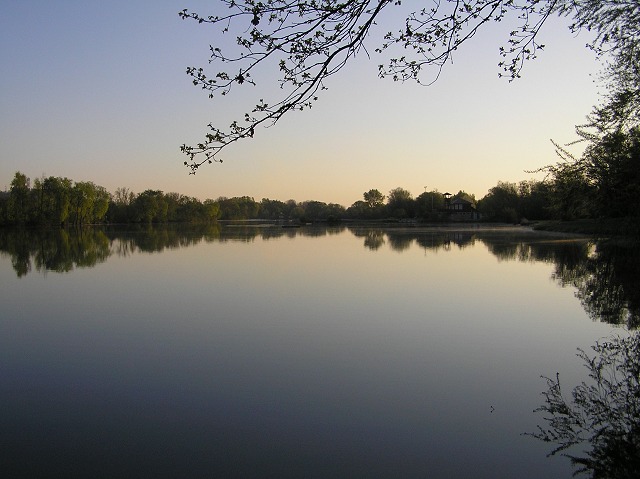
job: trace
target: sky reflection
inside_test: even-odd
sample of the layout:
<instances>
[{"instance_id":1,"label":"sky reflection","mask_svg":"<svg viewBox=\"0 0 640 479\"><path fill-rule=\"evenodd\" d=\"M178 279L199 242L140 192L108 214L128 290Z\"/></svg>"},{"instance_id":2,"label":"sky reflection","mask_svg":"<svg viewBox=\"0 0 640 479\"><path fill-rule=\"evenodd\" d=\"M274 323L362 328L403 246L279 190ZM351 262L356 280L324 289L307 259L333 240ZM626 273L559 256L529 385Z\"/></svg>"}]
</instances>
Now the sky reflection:
<instances>
[{"instance_id":1,"label":"sky reflection","mask_svg":"<svg viewBox=\"0 0 640 479\"><path fill-rule=\"evenodd\" d=\"M363 246L363 237L345 229L336 234L273 236L228 240L197 241L187 246L111 257L94 268L75 269L68 273L16 275L7 252L0 256L3 314L0 331L2 442L9 445L3 454L8 470L36 475L52 471L71 476L94 475L272 477L570 477L569 463L545 458L545 446L520 435L535 427L534 407L538 406L543 385L538 376L560 371L570 384L578 382L582 372L574 350L610 332L611 325L591 322L571 289L553 280L554 262L499 260L485 241L478 238L464 247L423 249L414 238L402 252L386 246L373 250ZM117 250L118 238L110 238L111 251ZM585 241L579 239L571 248L582 249Z\"/></svg>"}]
</instances>

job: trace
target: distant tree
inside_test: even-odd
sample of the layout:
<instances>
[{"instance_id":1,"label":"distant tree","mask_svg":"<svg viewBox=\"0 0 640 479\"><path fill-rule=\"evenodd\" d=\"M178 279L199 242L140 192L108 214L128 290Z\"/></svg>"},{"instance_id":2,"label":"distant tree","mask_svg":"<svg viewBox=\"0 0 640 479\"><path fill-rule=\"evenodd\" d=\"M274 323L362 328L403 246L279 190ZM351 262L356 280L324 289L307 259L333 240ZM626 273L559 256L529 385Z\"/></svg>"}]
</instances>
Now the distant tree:
<instances>
[{"instance_id":1,"label":"distant tree","mask_svg":"<svg viewBox=\"0 0 640 479\"><path fill-rule=\"evenodd\" d=\"M326 207L326 215L327 215L325 219L330 219L328 220L335 219L333 220L344 218L346 215L346 209L342 205L335 203L329 203Z\"/></svg>"},{"instance_id":2,"label":"distant tree","mask_svg":"<svg viewBox=\"0 0 640 479\"><path fill-rule=\"evenodd\" d=\"M367 218L370 211L369 205L365 201L359 200L352 204L348 209L347 207L346 213L349 218L358 219L363 219Z\"/></svg>"},{"instance_id":3,"label":"distant tree","mask_svg":"<svg viewBox=\"0 0 640 479\"><path fill-rule=\"evenodd\" d=\"M304 220L306 217L306 213L302 205L297 205L291 210L290 214L290 218L293 219L299 220Z\"/></svg>"},{"instance_id":4,"label":"distant tree","mask_svg":"<svg viewBox=\"0 0 640 479\"><path fill-rule=\"evenodd\" d=\"M104 218L108 210L110 199L110 195L104 187L96 185L92 182L77 182L72 187L70 193L70 216L71 220L74 224L79 225L95 222L101 222Z\"/></svg>"},{"instance_id":5,"label":"distant tree","mask_svg":"<svg viewBox=\"0 0 640 479\"><path fill-rule=\"evenodd\" d=\"M293 219L298 218L304 215L304 211L299 207L297 201L290 199L285 202L287 210L287 218Z\"/></svg>"},{"instance_id":6,"label":"distant tree","mask_svg":"<svg viewBox=\"0 0 640 479\"><path fill-rule=\"evenodd\" d=\"M463 190L459 190L456 194L451 197L452 200L457 199L459 199L467 201L475 205L476 203L475 195L474 194L470 194L466 192Z\"/></svg>"},{"instance_id":7,"label":"distant tree","mask_svg":"<svg viewBox=\"0 0 640 479\"><path fill-rule=\"evenodd\" d=\"M184 218L186 211L184 210L190 210L189 206L193 199L175 192L171 192L163 195L167 205L167 222L173 222L180 221L183 216ZM198 213L196 212L189 212L187 216ZM190 221L189 219L185 219L185 221Z\"/></svg>"},{"instance_id":8,"label":"distant tree","mask_svg":"<svg viewBox=\"0 0 640 479\"><path fill-rule=\"evenodd\" d=\"M157 222L165 222L167 219L167 215L168 205L165 199L162 191L156 190L145 190L136 197L133 205L135 212L135 216L138 221L146 223Z\"/></svg>"},{"instance_id":9,"label":"distant tree","mask_svg":"<svg viewBox=\"0 0 640 479\"><path fill-rule=\"evenodd\" d=\"M430 192L424 192L417 197L415 201L417 215L427 220L437 220L441 219L441 211L444 207L444 198L443 194L437 191L432 191Z\"/></svg>"},{"instance_id":10,"label":"distant tree","mask_svg":"<svg viewBox=\"0 0 640 479\"><path fill-rule=\"evenodd\" d=\"M60 225L66 223L69 217L71 205L72 183L71 179L50 176L43 181L43 190L45 198L45 205L44 214L48 222L55 225Z\"/></svg>"},{"instance_id":11,"label":"distant tree","mask_svg":"<svg viewBox=\"0 0 640 479\"><path fill-rule=\"evenodd\" d=\"M215 27L220 35L210 46L210 63L219 65L220 69L210 74L202 68L188 67L187 71L194 85L208 92L209 97L229 94L236 89L256 84L254 75L264 66L279 71L280 98L258 100L255 106L224 129L209 123L209 131L202 142L194 146L183 145L182 150L187 156L186 165L193 174L203 164L222 160L219 155L224 148L242 139L253 137L258 127L273 124L289 112L310 109L324 88L326 80L337 73L359 53L369 55L374 51L384 57L378 68L379 75L398 81L414 80L420 83L431 83L437 79L442 68L464 44L472 40L481 28L494 23L509 22L514 25L499 52L503 58L499 65L501 73L510 79L519 77L525 61L535 58L544 47L538 40L539 33L550 16L569 17L571 31L589 30L594 34L590 46L599 56L607 52L613 60L613 76L620 86L611 94L614 101L640 90L631 88L633 81L621 81L638 74L639 12L638 2L629 0L455 0L430 2L417 11L407 10L399 0L349 0L341 3L335 0L322 0L291 2L284 0L219 0L215 13L208 15L182 10L179 17ZM386 16L391 20L405 18L381 39L373 37L374 25L382 25ZM220 37L226 35L236 39L229 52ZM424 79L424 70L431 70L432 74Z\"/></svg>"},{"instance_id":12,"label":"distant tree","mask_svg":"<svg viewBox=\"0 0 640 479\"><path fill-rule=\"evenodd\" d=\"M260 203L257 203L252 197L245 196L231 198L221 197L216 201L219 203L220 213L220 218L226 220L242 220L256 218L258 217L260 209Z\"/></svg>"},{"instance_id":13,"label":"distant tree","mask_svg":"<svg viewBox=\"0 0 640 479\"><path fill-rule=\"evenodd\" d=\"M72 190L72 181L66 178L57 178L52 176L47 178L38 178L34 181L29 193L29 214L28 221L33 224L53 226L60 226L66 222L70 213Z\"/></svg>"},{"instance_id":14,"label":"distant tree","mask_svg":"<svg viewBox=\"0 0 640 479\"><path fill-rule=\"evenodd\" d=\"M16 172L10 185L9 208L9 219L18 223L24 223L28 221L29 217L29 206L30 180L27 176L20 172Z\"/></svg>"},{"instance_id":15,"label":"distant tree","mask_svg":"<svg viewBox=\"0 0 640 479\"><path fill-rule=\"evenodd\" d=\"M76 182L71 191L71 217L74 224L79 225L91 222L94 203L96 196L95 184L88 182Z\"/></svg>"},{"instance_id":16,"label":"distant tree","mask_svg":"<svg viewBox=\"0 0 640 479\"><path fill-rule=\"evenodd\" d=\"M552 206L553 200L552 196L561 192L554 192L554 187L550 181L528 180L530 181L522 181L518 184L500 181L478 202L477 207L485 219L490 221L517 222L523 219L533 220L551 219L554 213L560 215L562 208Z\"/></svg>"},{"instance_id":17,"label":"distant tree","mask_svg":"<svg viewBox=\"0 0 640 479\"><path fill-rule=\"evenodd\" d=\"M483 217L490 221L497 221L513 223L517 223L520 218L518 217L519 199L516 184L507 182L499 182L496 186L490 189L488 193L478 202L478 210L482 213Z\"/></svg>"},{"instance_id":18,"label":"distant tree","mask_svg":"<svg viewBox=\"0 0 640 479\"><path fill-rule=\"evenodd\" d=\"M363 201L358 201L352 204L352 206L344 213L350 217L360 219L378 219L384 217L386 214L386 208L384 203L385 197L378 189L371 189L363 193Z\"/></svg>"},{"instance_id":19,"label":"distant tree","mask_svg":"<svg viewBox=\"0 0 640 479\"><path fill-rule=\"evenodd\" d=\"M203 204L204 209L203 211L205 220L210 222L215 221L219 218L220 210L219 203L211 199L206 199Z\"/></svg>"},{"instance_id":20,"label":"distant tree","mask_svg":"<svg viewBox=\"0 0 640 479\"><path fill-rule=\"evenodd\" d=\"M132 191L125 187L118 187L112 197L109 207L108 216L110 222L121 223L126 223L134 221L134 208L133 206L136 196Z\"/></svg>"},{"instance_id":21,"label":"distant tree","mask_svg":"<svg viewBox=\"0 0 640 479\"><path fill-rule=\"evenodd\" d=\"M288 211L289 209L286 204L282 201L263 198L260 203L260 214L262 218L276 220L281 219L285 219L288 215Z\"/></svg>"},{"instance_id":22,"label":"distant tree","mask_svg":"<svg viewBox=\"0 0 640 479\"><path fill-rule=\"evenodd\" d=\"M91 214L93 222L102 222L105 218L106 213L107 213L111 196L105 188L101 186L95 185L95 197Z\"/></svg>"},{"instance_id":23,"label":"distant tree","mask_svg":"<svg viewBox=\"0 0 640 479\"><path fill-rule=\"evenodd\" d=\"M362 194L364 199L364 200L369 208L374 209L379 207L383 205L385 197L378 189L372 189Z\"/></svg>"},{"instance_id":24,"label":"distant tree","mask_svg":"<svg viewBox=\"0 0 640 479\"><path fill-rule=\"evenodd\" d=\"M546 181L527 180L519 182L517 186L519 201L518 215L520 219L525 218L531 220L543 220L551 218L550 203L550 184Z\"/></svg>"},{"instance_id":25,"label":"distant tree","mask_svg":"<svg viewBox=\"0 0 640 479\"><path fill-rule=\"evenodd\" d=\"M398 187L388 192L387 207L389 214L395 217L400 218L413 217L415 213L415 202L411 193L400 187Z\"/></svg>"},{"instance_id":26,"label":"distant tree","mask_svg":"<svg viewBox=\"0 0 640 479\"><path fill-rule=\"evenodd\" d=\"M4 191L0 191L0 225L9 224L9 198L10 196L8 192Z\"/></svg>"},{"instance_id":27,"label":"distant tree","mask_svg":"<svg viewBox=\"0 0 640 479\"><path fill-rule=\"evenodd\" d=\"M327 217L326 211L327 207L326 203L318 201L306 201L301 204L301 206L304 210L304 218L310 221L324 219Z\"/></svg>"},{"instance_id":28,"label":"distant tree","mask_svg":"<svg viewBox=\"0 0 640 479\"><path fill-rule=\"evenodd\" d=\"M113 196L113 201L117 204L125 206L132 204L135 198L135 194L127 187L120 187L116 189L116 190Z\"/></svg>"}]
</instances>

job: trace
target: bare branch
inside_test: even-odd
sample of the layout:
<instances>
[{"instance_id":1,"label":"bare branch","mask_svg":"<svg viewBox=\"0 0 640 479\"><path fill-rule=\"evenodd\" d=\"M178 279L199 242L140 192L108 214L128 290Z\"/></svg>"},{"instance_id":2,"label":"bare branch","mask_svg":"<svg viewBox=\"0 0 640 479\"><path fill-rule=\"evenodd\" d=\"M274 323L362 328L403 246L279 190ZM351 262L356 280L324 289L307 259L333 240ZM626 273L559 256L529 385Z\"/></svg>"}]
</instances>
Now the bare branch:
<instances>
[{"instance_id":1,"label":"bare branch","mask_svg":"<svg viewBox=\"0 0 640 479\"><path fill-rule=\"evenodd\" d=\"M204 16L182 9L179 16L217 29L222 38L235 39L235 45L223 47L223 41L210 45L210 64L227 65L231 70L221 69L210 76L203 68L190 67L186 69L194 85L208 92L210 98L228 95L238 88L257 85L253 76L262 68L272 68L279 72L277 83L285 94L281 98L269 101L259 100L252 109L223 130L211 123L204 141L194 146L182 145L181 150L189 158L184 162L193 174L205 163L221 162L220 153L228 146L242 139L253 137L258 126L272 126L287 113L311 108L328 78L337 73L362 50L369 56L366 44L374 27L388 7L401 8L402 0L218 0L218 6L227 7L225 14ZM374 51L381 55L388 55L397 48L403 50L400 56L392 55L378 66L378 75L398 81L412 80L427 85L436 81L445 65L462 45L472 40L483 26L508 19L516 24L504 46L497 51L505 59L499 63L500 75L512 80L519 77L526 61L534 59L545 46L538 41L540 30L552 14L573 18L572 30L590 29L596 32L596 40L589 45L600 54L613 51L628 63L637 65L639 9L636 1L627 0L430 0L430 6L414 12L407 11L402 29L387 33ZM423 72L428 69L434 72L432 79L425 81ZM637 84L637 69L630 74Z\"/></svg>"}]
</instances>

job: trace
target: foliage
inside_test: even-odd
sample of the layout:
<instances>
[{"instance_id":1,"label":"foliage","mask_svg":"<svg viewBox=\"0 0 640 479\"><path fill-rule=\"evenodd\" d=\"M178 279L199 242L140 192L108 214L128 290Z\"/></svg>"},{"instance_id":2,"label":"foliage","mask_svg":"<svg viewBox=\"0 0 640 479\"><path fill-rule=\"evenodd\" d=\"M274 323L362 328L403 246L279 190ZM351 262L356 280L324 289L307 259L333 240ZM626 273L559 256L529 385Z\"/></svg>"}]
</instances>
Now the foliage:
<instances>
[{"instance_id":1,"label":"foliage","mask_svg":"<svg viewBox=\"0 0 640 479\"><path fill-rule=\"evenodd\" d=\"M17 171L10 185L9 208L9 218L18 223L24 223L27 219L29 215L29 204L28 200L30 187L30 180L23 174Z\"/></svg>"},{"instance_id":2,"label":"foliage","mask_svg":"<svg viewBox=\"0 0 640 479\"><path fill-rule=\"evenodd\" d=\"M445 206L444 195L436 191L425 192L421 194L415 199L417 216L429 221L442 221L446 219L444 214L442 212Z\"/></svg>"},{"instance_id":3,"label":"foliage","mask_svg":"<svg viewBox=\"0 0 640 479\"><path fill-rule=\"evenodd\" d=\"M414 217L415 209L415 202L411 193L401 187L397 187L388 192L387 199L387 207L389 215L393 217L400 218Z\"/></svg>"},{"instance_id":4,"label":"foliage","mask_svg":"<svg viewBox=\"0 0 640 479\"><path fill-rule=\"evenodd\" d=\"M497 185L491 188L487 194L478 203L478 209L488 221L496 221L512 223L517 223L524 219L533 220L549 219L552 215L551 190L549 183L532 180L523 181L518 184L499 181Z\"/></svg>"},{"instance_id":5,"label":"foliage","mask_svg":"<svg viewBox=\"0 0 640 479\"><path fill-rule=\"evenodd\" d=\"M582 156L578 158L572 155L566 148L556 145L557 152L562 161L547 166L539 170L546 172L550 182L551 207L555 212L555 216L564 219L637 217L640 213L640 126L635 126L627 131L619 130L598 135L578 130L583 139L589 142Z\"/></svg>"},{"instance_id":6,"label":"foliage","mask_svg":"<svg viewBox=\"0 0 640 479\"><path fill-rule=\"evenodd\" d=\"M11 183L11 190L7 193L0 194L0 224L52 226L81 225L101 223L162 222L172 221L193 222L205 222L214 221L218 218L220 209L218 203L210 199L205 202L175 193L166 193L156 190L147 190L137 195L126 188L118 188L113 196L103 187L90 182L74 182L68 178L50 177L35 180L32 188L30 179L18 171Z\"/></svg>"},{"instance_id":7,"label":"foliage","mask_svg":"<svg viewBox=\"0 0 640 479\"><path fill-rule=\"evenodd\" d=\"M239 220L256 219L311 222L340 220L346 218L359 220L414 219L430 222L440 222L449 220L443 193L428 190L414 198L408 190L398 187L391 190L386 197L375 188L363 193L363 200L357 201L347 209L338 204L311 200L302 202L273 200L264 197L260 202L249 196L201 200L176 193L149 189L137 195L126 188L117 188L113 195L92 182L74 182L68 178L50 177L37 179L33 182L22 173L16 172L9 192L0 192L0 224L58 226L71 224L80 225L95 223L120 223L209 222L219 220ZM627 234L639 231L636 220L640 206L638 156L640 141L638 128L626 133L620 132L606 136L602 145L594 145L586 150L584 157L579 160L572 157L545 168L549 178L543 181L499 182L476 204L486 221L518 222L525 218L530 220L596 218L603 220L624 216L628 226L618 231ZM460 198L475 203L475 196L460 190L453 198Z\"/></svg>"},{"instance_id":8,"label":"foliage","mask_svg":"<svg viewBox=\"0 0 640 479\"><path fill-rule=\"evenodd\" d=\"M625 337L614 337L591 346L596 355L591 356L581 349L578 354L589 371L589 382L583 382L573 389L570 401L564 398L558 374L553 378L546 378L547 389L543 394L546 403L535 410L544 414L545 427L538 426L538 432L528 434L545 442L556 444L549 455L564 453L577 468L576 473L587 473L594 478L636 478L640 473L640 334L635 333Z\"/></svg>"},{"instance_id":9,"label":"foliage","mask_svg":"<svg viewBox=\"0 0 640 479\"><path fill-rule=\"evenodd\" d=\"M479 202L478 207L482 214L488 219L494 221L498 221L514 223L518 222L518 217L515 208L519 201L518 192L514 183L499 182L496 186L490 189L487 195Z\"/></svg>"},{"instance_id":10,"label":"foliage","mask_svg":"<svg viewBox=\"0 0 640 479\"><path fill-rule=\"evenodd\" d=\"M518 190L519 204L518 215L520 219L524 218L529 219L540 220L547 219L551 217L549 209L549 201L551 189L549 183L544 181L529 180L525 180L518 183Z\"/></svg>"},{"instance_id":11,"label":"foliage","mask_svg":"<svg viewBox=\"0 0 640 479\"><path fill-rule=\"evenodd\" d=\"M579 13L576 17L577 22L573 28L587 28L594 18L598 23L596 41L590 45L599 55L607 54L610 59L607 63L601 78L606 87L603 102L595 108L586 125L582 127L585 131L589 130L601 134L619 131L625 132L640 124L640 9L638 2L630 0L607 1L583 0L580 4Z\"/></svg>"},{"instance_id":12,"label":"foliage","mask_svg":"<svg viewBox=\"0 0 640 479\"><path fill-rule=\"evenodd\" d=\"M640 325L640 279L637 273L640 266L640 254L636 244L627 245L616 242L600 242L594 252L573 262L558 262L554 278L564 286L569 285L576 288L576 296L589 316L595 321L602 321L613 325L624 326L630 329L637 329Z\"/></svg>"},{"instance_id":13,"label":"foliage","mask_svg":"<svg viewBox=\"0 0 640 479\"><path fill-rule=\"evenodd\" d=\"M595 33L589 46L598 54L608 53L615 59L610 78L623 79L637 72L638 3L630 0L466 0L432 1L418 11L404 8L401 0L318 0L297 2L286 0L219 0L217 12L211 15L181 10L180 17L213 27L217 36L210 46L210 63L221 67L211 74L200 68L186 68L194 84L207 92L210 98L254 85L262 70L272 68L279 72L278 84L283 93L280 98L258 100L253 109L231 123L226 131L210 123L204 141L194 146L183 145L181 149L189 157L185 164L193 174L204 163L221 162L220 153L227 146L254 135L257 127L274 124L287 113L311 108L321 91L326 89L326 80L337 73L358 54L376 52L383 59L378 68L380 77L390 77L397 81L411 80L428 84L436 80L441 70L459 48L472 39L481 28L490 24L504 22L514 25L499 52L503 59L499 64L502 74L511 79L519 77L525 61L536 57L544 47L538 40L539 33L549 16L557 15L570 18L573 33L585 29ZM399 16L405 20L380 38L376 26ZM235 45L225 45L224 37L235 38ZM425 79L425 71L431 71L432 75ZM624 87L623 92L635 91Z\"/></svg>"},{"instance_id":14,"label":"foliage","mask_svg":"<svg viewBox=\"0 0 640 479\"><path fill-rule=\"evenodd\" d=\"M593 189L595 207L599 216L616 217L625 217L638 215L640 211L640 127L636 126L626 133L620 130L605 135L590 144L584 153L582 160L579 164L584 168L587 180Z\"/></svg>"},{"instance_id":15,"label":"foliage","mask_svg":"<svg viewBox=\"0 0 640 479\"><path fill-rule=\"evenodd\" d=\"M363 193L363 201L356 201L346 212L349 217L359 219L380 219L386 216L387 210L384 203L385 197L378 189L371 189Z\"/></svg>"},{"instance_id":16,"label":"foliage","mask_svg":"<svg viewBox=\"0 0 640 479\"><path fill-rule=\"evenodd\" d=\"M375 189L371 189L363 194L364 200L369 208L374 209L379 207L383 205L385 197L379 190Z\"/></svg>"},{"instance_id":17,"label":"foliage","mask_svg":"<svg viewBox=\"0 0 640 479\"><path fill-rule=\"evenodd\" d=\"M451 196L451 200L459 199L470 202L470 203L475 204L476 202L475 195L471 194L468 193L463 190L459 190L456 194Z\"/></svg>"}]
</instances>

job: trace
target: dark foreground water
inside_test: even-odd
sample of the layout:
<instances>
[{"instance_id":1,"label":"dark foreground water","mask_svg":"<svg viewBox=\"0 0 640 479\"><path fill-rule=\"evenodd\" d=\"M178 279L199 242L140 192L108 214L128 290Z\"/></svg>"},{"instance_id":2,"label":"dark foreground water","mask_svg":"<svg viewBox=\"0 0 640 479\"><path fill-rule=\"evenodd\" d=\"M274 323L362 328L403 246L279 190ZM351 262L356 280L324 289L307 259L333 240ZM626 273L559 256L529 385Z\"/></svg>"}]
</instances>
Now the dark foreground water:
<instances>
[{"instance_id":1,"label":"dark foreground water","mask_svg":"<svg viewBox=\"0 0 640 479\"><path fill-rule=\"evenodd\" d=\"M522 433L534 431L543 418L532 411L541 404L545 383L539 376L559 374L568 391L587 374L575 351L612 334L627 334L625 326L636 321L627 296L619 297L629 279L620 272L628 261L607 260L603 271L596 245L588 240L538 234L527 230L329 229L225 226L186 231L162 229L126 231L85 230L80 234L0 231L0 473L1 477L494 478L570 478L573 470L565 457L545 457L552 447Z\"/></svg>"}]
</instances>

